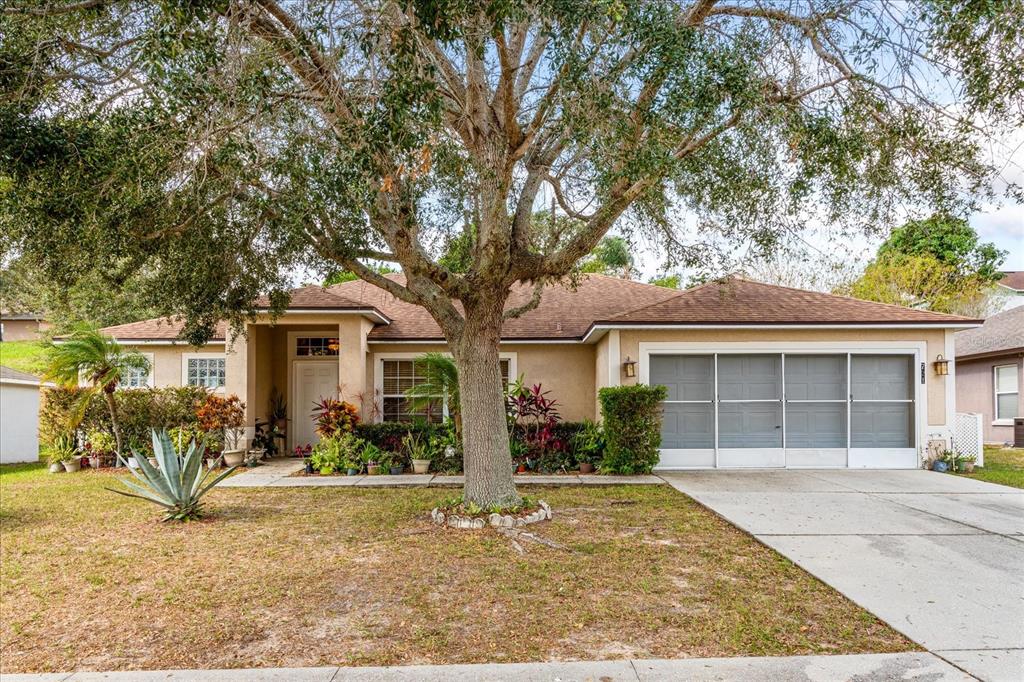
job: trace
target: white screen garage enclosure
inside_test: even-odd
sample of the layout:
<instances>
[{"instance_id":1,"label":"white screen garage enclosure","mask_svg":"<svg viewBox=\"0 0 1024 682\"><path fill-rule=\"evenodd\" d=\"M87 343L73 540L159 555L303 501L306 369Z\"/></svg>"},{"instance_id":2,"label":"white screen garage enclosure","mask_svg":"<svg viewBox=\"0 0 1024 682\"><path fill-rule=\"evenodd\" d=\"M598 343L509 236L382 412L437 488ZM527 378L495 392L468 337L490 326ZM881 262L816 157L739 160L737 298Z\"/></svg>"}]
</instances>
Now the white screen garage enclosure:
<instances>
[{"instance_id":1,"label":"white screen garage enclosure","mask_svg":"<svg viewBox=\"0 0 1024 682\"><path fill-rule=\"evenodd\" d=\"M802 352L794 353L723 353L651 354L649 358L649 382L664 385L668 396L663 406L661 469L698 468L864 467L909 468L917 467L917 397L914 353L870 353Z\"/></svg>"}]
</instances>

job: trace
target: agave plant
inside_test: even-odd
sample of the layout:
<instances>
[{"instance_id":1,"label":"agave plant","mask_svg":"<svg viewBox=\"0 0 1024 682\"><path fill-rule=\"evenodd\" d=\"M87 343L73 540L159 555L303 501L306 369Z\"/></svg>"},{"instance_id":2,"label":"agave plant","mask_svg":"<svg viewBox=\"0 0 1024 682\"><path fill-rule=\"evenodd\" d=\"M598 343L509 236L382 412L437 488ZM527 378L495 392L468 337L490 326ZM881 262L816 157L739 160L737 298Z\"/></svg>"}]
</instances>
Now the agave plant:
<instances>
[{"instance_id":1,"label":"agave plant","mask_svg":"<svg viewBox=\"0 0 1024 682\"><path fill-rule=\"evenodd\" d=\"M201 498L218 483L234 471L238 467L231 467L208 482L213 470L204 470L202 465L205 448L205 440L198 442L191 440L182 455L177 452L166 430L152 429L153 451L159 467L154 468L143 454L133 451L139 470L128 468L139 482L138 484L125 478L118 479L133 492L108 488L112 492L153 502L165 509L164 521L184 521L198 518L202 515Z\"/></svg>"}]
</instances>

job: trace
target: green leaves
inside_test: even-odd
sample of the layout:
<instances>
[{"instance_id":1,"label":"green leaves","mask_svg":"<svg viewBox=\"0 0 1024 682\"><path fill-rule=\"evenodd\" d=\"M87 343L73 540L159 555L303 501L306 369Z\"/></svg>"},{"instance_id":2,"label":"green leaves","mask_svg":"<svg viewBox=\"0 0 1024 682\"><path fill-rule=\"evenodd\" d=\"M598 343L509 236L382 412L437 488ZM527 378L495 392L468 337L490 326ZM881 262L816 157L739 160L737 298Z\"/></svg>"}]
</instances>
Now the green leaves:
<instances>
[{"instance_id":1,"label":"green leaves","mask_svg":"<svg viewBox=\"0 0 1024 682\"><path fill-rule=\"evenodd\" d=\"M198 518L202 515L201 498L218 483L233 472L238 467L231 467L217 475L213 475L213 469L203 470L203 460L206 444L191 441L184 453L177 453L165 428L152 432L153 452L159 466L154 467L143 454L133 450L138 469L128 468L137 482L122 478L118 480L131 492L114 489L108 489L116 493L149 501L165 509L164 521L175 520L182 521ZM128 466L126 462L117 455L122 464Z\"/></svg>"}]
</instances>

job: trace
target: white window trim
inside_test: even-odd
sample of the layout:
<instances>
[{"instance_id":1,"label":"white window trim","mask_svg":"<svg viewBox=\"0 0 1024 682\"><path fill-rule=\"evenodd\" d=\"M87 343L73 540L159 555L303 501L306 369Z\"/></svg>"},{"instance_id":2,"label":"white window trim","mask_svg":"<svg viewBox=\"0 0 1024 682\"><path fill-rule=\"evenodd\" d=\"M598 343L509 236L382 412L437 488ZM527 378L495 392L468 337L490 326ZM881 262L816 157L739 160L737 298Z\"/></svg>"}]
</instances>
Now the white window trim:
<instances>
[{"instance_id":1,"label":"white window trim","mask_svg":"<svg viewBox=\"0 0 1024 682\"><path fill-rule=\"evenodd\" d=\"M431 351L421 352L387 352L374 354L374 394L382 400L380 412L376 418L377 423L383 422L383 402L384 398L383 387L383 364L385 360L414 360ZM509 382L515 381L518 377L517 352L499 352L499 360L509 360ZM452 357L450 352L441 352L444 356Z\"/></svg>"},{"instance_id":2,"label":"white window trim","mask_svg":"<svg viewBox=\"0 0 1024 682\"><path fill-rule=\"evenodd\" d=\"M1013 426L1015 416L1007 418L1000 418L998 414L998 399L1000 395L1017 395L1018 399L1018 410L1019 412L1020 390L1020 367L1016 364L1007 364L1005 365L994 365L992 369L993 373L993 426ZM1017 376L1017 390L1013 391L1000 391L998 384L998 369L1012 368Z\"/></svg>"},{"instance_id":3,"label":"white window trim","mask_svg":"<svg viewBox=\"0 0 1024 682\"><path fill-rule=\"evenodd\" d=\"M138 354L142 356L148 361L148 373L145 386L150 388L154 387L155 369L155 361L153 353L145 352L141 352ZM134 388L122 383L118 388Z\"/></svg>"},{"instance_id":4,"label":"white window trim","mask_svg":"<svg viewBox=\"0 0 1024 682\"><path fill-rule=\"evenodd\" d=\"M227 371L226 354L220 353L182 353L181 358L181 386L188 386L188 361L191 359L220 359L225 360L225 385L211 390L218 393L223 393L226 391L227 379Z\"/></svg>"},{"instance_id":5,"label":"white window trim","mask_svg":"<svg viewBox=\"0 0 1024 682\"><path fill-rule=\"evenodd\" d=\"M341 340L340 329L336 327L333 329L298 331L290 331L287 333L288 343L288 355L289 359L302 361L306 360L317 361L321 360L334 361L338 361L342 353L344 345ZM337 338L339 343L339 350L337 355L315 356L301 356L297 355L297 340L301 337L330 338Z\"/></svg>"}]
</instances>

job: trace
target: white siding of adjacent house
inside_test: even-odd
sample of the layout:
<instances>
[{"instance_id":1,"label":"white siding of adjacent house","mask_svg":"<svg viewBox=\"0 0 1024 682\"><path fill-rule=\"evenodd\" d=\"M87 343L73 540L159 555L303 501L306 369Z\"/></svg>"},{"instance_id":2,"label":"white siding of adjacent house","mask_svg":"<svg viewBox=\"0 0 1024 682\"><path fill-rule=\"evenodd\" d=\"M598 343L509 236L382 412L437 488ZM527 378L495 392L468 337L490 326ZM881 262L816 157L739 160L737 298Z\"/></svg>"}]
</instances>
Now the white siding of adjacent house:
<instances>
[{"instance_id":1,"label":"white siding of adjacent house","mask_svg":"<svg viewBox=\"0 0 1024 682\"><path fill-rule=\"evenodd\" d=\"M0 464L38 461L38 429L39 387L35 385L1 382L0 387Z\"/></svg>"}]
</instances>

